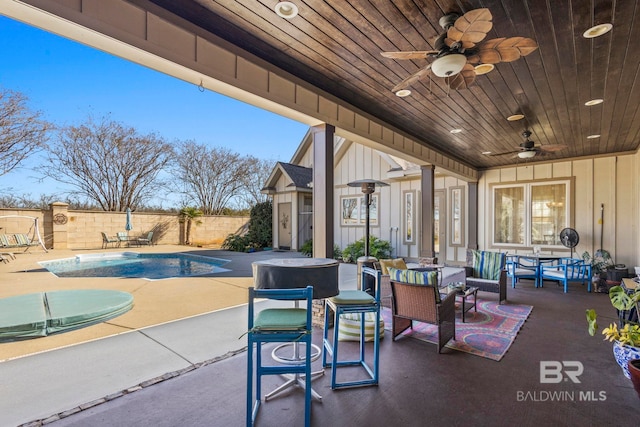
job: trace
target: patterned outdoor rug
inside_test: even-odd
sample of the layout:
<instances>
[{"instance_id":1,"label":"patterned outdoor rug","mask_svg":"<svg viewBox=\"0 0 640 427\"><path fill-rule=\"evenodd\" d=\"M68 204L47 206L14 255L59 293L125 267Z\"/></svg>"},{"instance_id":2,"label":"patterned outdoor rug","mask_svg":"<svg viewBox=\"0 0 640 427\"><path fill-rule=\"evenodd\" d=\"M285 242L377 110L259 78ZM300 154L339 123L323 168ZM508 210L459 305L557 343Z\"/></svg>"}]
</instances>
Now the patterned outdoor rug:
<instances>
[{"instance_id":1,"label":"patterned outdoor rug","mask_svg":"<svg viewBox=\"0 0 640 427\"><path fill-rule=\"evenodd\" d=\"M520 329L532 311L533 306L513 304L500 305L494 301L486 301L479 298L477 313L473 308L465 314L465 323L462 323L460 312L456 308L456 340L451 340L445 347L498 361L501 360L515 339ZM435 325L414 321L412 329L405 331L401 335L437 344ZM385 323L385 329L391 330L391 311L385 307L382 312Z\"/></svg>"}]
</instances>

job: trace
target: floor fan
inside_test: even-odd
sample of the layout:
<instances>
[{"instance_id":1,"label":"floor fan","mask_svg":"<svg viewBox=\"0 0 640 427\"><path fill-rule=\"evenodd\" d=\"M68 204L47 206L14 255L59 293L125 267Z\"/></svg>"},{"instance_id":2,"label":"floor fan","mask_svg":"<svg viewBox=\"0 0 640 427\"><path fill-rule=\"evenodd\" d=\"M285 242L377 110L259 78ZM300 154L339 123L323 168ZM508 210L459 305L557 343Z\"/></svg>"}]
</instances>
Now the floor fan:
<instances>
[{"instance_id":1,"label":"floor fan","mask_svg":"<svg viewBox=\"0 0 640 427\"><path fill-rule=\"evenodd\" d=\"M573 250L579 242L579 236L576 230L571 228L565 228L560 232L559 236L561 243L566 247L571 249L571 256L573 259Z\"/></svg>"}]
</instances>

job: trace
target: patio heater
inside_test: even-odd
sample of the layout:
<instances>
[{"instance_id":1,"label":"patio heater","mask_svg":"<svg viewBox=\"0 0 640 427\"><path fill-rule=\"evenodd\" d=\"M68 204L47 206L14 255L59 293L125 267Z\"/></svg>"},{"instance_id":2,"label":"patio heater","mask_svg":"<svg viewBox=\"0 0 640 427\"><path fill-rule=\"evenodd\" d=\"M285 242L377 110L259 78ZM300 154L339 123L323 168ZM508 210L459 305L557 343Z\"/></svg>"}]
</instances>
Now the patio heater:
<instances>
[{"instance_id":1,"label":"patio heater","mask_svg":"<svg viewBox=\"0 0 640 427\"><path fill-rule=\"evenodd\" d=\"M358 289L363 289L361 281L361 274L362 266L372 267L374 261L378 260L374 257L370 257L370 214L371 194L375 192L376 185L381 186L386 186L390 185L384 182L371 179L365 179L349 182L347 185L351 187L360 187L362 192L365 196L366 215L365 220L365 252L363 257L358 258L357 263L358 285ZM374 288L367 283L364 290L370 289Z\"/></svg>"}]
</instances>

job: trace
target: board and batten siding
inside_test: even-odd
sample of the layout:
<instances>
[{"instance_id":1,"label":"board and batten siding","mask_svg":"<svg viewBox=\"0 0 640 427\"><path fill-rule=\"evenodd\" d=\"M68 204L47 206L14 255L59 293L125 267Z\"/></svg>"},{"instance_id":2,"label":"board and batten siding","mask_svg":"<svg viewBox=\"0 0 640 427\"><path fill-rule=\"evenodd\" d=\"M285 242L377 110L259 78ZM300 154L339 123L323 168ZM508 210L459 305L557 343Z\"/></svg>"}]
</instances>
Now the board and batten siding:
<instances>
[{"instance_id":1,"label":"board and batten siding","mask_svg":"<svg viewBox=\"0 0 640 427\"><path fill-rule=\"evenodd\" d=\"M580 256L585 250L592 254L600 248L602 238L602 249L608 250L616 263L626 265L629 269L640 264L639 226L640 222L640 153L628 155L593 157L565 161L500 168L483 171L480 175L478 188L479 194L479 214L478 240L481 248L492 248L491 228L492 216L491 185L499 183L522 182L550 179L573 179L571 219L569 226L578 232L580 241L574 252L574 256ZM601 204L604 204L604 220L600 225L601 211ZM569 256L569 250L557 252Z\"/></svg>"}]
</instances>

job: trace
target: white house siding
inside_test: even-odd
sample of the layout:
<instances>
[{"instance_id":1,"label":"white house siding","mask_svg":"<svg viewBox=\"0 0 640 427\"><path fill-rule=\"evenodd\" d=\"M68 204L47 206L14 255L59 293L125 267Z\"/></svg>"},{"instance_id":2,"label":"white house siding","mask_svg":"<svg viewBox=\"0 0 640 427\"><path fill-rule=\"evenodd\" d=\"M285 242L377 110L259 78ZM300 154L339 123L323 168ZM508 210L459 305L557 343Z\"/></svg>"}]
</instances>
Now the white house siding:
<instances>
[{"instance_id":1,"label":"white house siding","mask_svg":"<svg viewBox=\"0 0 640 427\"><path fill-rule=\"evenodd\" d=\"M640 265L639 225L640 221L640 153L627 155L584 158L575 160L518 166L488 170L481 173L478 186L479 212L478 243L483 248L491 248L492 243L491 228L492 217L491 194L491 184L499 183L529 181L543 179L574 178L574 185L572 195L572 212L571 227L579 231L580 241L573 254L581 254L585 251L592 253L600 248L601 227L599 223L601 212L601 204L604 204L604 220L602 226L602 248L609 251L616 263L624 264L628 267ZM568 254L568 250L558 252Z\"/></svg>"}]
</instances>

